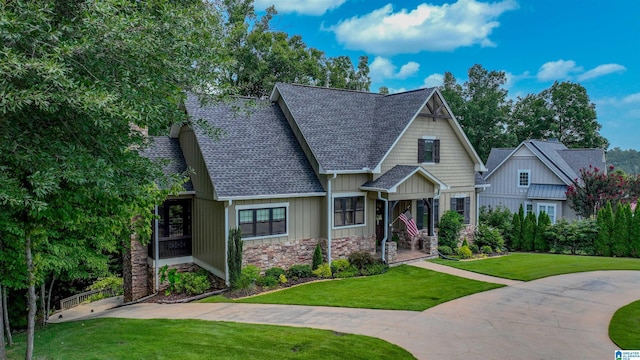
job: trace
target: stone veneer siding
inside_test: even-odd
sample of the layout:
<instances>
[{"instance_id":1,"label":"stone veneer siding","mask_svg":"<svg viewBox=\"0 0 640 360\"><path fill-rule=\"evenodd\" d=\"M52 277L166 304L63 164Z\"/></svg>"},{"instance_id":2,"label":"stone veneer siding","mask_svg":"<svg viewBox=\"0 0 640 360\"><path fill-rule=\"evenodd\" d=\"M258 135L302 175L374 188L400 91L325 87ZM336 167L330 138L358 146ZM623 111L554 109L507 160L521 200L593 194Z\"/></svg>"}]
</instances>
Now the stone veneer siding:
<instances>
[{"instance_id":1,"label":"stone veneer siding","mask_svg":"<svg viewBox=\"0 0 640 360\"><path fill-rule=\"evenodd\" d=\"M137 300L150 294L153 287L149 285L149 275L147 265L147 246L143 246L133 235L131 241L131 245L124 251L123 268L123 276L124 298L125 303Z\"/></svg>"},{"instance_id":2,"label":"stone veneer siding","mask_svg":"<svg viewBox=\"0 0 640 360\"><path fill-rule=\"evenodd\" d=\"M286 269L296 264L307 264L311 265L314 251L319 242L323 253L323 257L326 262L327 256L327 240L323 238L317 239L292 240L279 242L260 244L252 244L245 242L243 248L243 267L249 265L254 265L258 267L262 270L266 270L273 267L279 267ZM374 235L332 239L332 259L345 258L354 251L366 251L373 254L375 253L375 233Z\"/></svg>"}]
</instances>

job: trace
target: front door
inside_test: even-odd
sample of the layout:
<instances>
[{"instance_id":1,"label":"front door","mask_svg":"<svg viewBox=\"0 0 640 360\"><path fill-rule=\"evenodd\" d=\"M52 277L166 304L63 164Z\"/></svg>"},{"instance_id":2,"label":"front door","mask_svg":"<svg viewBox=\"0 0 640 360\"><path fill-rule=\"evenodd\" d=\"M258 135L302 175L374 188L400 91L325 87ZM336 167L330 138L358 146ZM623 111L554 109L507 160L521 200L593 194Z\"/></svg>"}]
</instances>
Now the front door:
<instances>
[{"instance_id":1,"label":"front door","mask_svg":"<svg viewBox=\"0 0 640 360\"><path fill-rule=\"evenodd\" d=\"M379 246L384 238L384 229L385 225L384 216L385 207L384 206L384 202L380 200L376 200L376 235L377 243Z\"/></svg>"}]
</instances>

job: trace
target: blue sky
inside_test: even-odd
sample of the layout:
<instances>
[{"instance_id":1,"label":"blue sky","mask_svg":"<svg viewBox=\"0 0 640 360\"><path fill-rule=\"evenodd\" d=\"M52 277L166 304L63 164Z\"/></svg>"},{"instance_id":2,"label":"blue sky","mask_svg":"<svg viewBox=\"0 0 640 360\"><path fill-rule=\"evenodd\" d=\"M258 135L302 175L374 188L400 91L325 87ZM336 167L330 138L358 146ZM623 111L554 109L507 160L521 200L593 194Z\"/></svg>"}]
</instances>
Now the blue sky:
<instances>
[{"instance_id":1,"label":"blue sky","mask_svg":"<svg viewBox=\"0 0 640 360\"><path fill-rule=\"evenodd\" d=\"M377 91L382 85L394 92L441 84L442 74L446 71L452 72L460 84L466 80L468 69L475 64L482 64L486 69L505 71L508 77L507 89L511 98L541 91L551 86L555 80L578 82L586 88L592 102L596 104L598 120L602 125L601 134L609 140L611 147L640 149L640 8L640 2L636 0L597 1L593 0L506 0L502 1L458 0L398 1L358 0L255 0L258 11L274 3L279 13L272 22L272 28L291 34L300 34L307 45L324 51L329 56L348 55L355 63L360 55L369 55L371 91Z\"/></svg>"}]
</instances>

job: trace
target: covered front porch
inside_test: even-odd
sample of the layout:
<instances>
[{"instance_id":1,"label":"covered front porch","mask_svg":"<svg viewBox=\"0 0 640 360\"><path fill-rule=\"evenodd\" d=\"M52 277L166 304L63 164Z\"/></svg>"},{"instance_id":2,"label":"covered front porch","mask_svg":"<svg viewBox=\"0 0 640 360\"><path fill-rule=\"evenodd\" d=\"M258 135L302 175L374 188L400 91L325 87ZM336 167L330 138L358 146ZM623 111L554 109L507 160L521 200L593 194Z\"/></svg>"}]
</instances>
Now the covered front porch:
<instances>
[{"instance_id":1,"label":"covered front porch","mask_svg":"<svg viewBox=\"0 0 640 360\"><path fill-rule=\"evenodd\" d=\"M435 231L439 217L439 195L441 190L448 189L446 185L420 166L412 166L398 165L393 168L375 180L362 184L361 189L370 192L370 196L376 198L376 233L377 243L383 260L389 263L429 257L437 254L437 236Z\"/></svg>"}]
</instances>

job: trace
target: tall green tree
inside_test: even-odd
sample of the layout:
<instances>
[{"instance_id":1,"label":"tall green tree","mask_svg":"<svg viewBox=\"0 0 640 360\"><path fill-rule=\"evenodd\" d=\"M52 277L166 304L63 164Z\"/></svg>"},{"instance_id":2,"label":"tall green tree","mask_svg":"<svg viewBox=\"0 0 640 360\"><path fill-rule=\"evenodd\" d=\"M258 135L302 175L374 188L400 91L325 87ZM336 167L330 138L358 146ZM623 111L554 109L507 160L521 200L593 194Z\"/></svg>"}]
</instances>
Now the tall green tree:
<instances>
[{"instance_id":1,"label":"tall green tree","mask_svg":"<svg viewBox=\"0 0 640 360\"><path fill-rule=\"evenodd\" d=\"M147 138L138 128L165 128L169 123L189 121L179 107L186 90L202 94L222 82L218 75L222 64L220 15L211 3L196 0L173 2L163 0L137 1L116 0L84 1L35 0L4 2L0 10L0 43L2 47L0 61L0 162L0 215L9 230L13 244L22 256L25 276L21 284L28 289L28 310L26 360L33 357L37 288L51 269L54 258L74 264L86 261L94 268L104 267L108 257L99 255L115 250L129 239L133 229L143 238L149 235L151 210L166 194L160 188L176 179L164 179L158 166L139 154L139 150L146 146Z\"/></svg>"},{"instance_id":2,"label":"tall green tree","mask_svg":"<svg viewBox=\"0 0 640 360\"><path fill-rule=\"evenodd\" d=\"M538 216L537 226L535 235L534 244L534 250L540 252L545 252L549 251L549 245L545 238L545 234L548 229L551 225L551 221L549 217L545 212L541 212Z\"/></svg>"},{"instance_id":3,"label":"tall green tree","mask_svg":"<svg viewBox=\"0 0 640 360\"><path fill-rule=\"evenodd\" d=\"M597 222L599 229L598 235L595 242L594 250L596 255L611 256L612 252L612 238L614 227L614 213L610 202L608 202L605 207L603 207L598 211Z\"/></svg>"},{"instance_id":4,"label":"tall green tree","mask_svg":"<svg viewBox=\"0 0 640 360\"><path fill-rule=\"evenodd\" d=\"M519 210L513 214L512 223L513 224L510 237L511 245L511 250L518 251L522 250L523 236L523 225L525 221L524 209L522 205L520 205Z\"/></svg>"},{"instance_id":5,"label":"tall green tree","mask_svg":"<svg viewBox=\"0 0 640 360\"><path fill-rule=\"evenodd\" d=\"M622 256L629 256L629 247L631 242L632 212L629 204L625 203L617 206L614 217L614 223L611 240L612 242L611 251L613 256L621 257Z\"/></svg>"},{"instance_id":6,"label":"tall green tree","mask_svg":"<svg viewBox=\"0 0 640 360\"><path fill-rule=\"evenodd\" d=\"M630 244L629 250L630 256L635 257L640 257L640 206L636 205L634 211L632 222L632 226Z\"/></svg>"},{"instance_id":7,"label":"tall green tree","mask_svg":"<svg viewBox=\"0 0 640 360\"><path fill-rule=\"evenodd\" d=\"M529 212L525 218L522 228L522 251L534 251L534 245L536 236L537 228L537 217L533 212Z\"/></svg>"}]
</instances>

